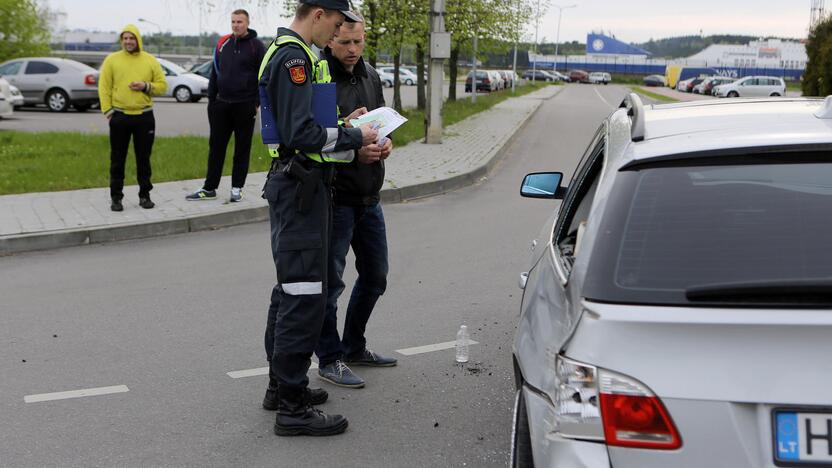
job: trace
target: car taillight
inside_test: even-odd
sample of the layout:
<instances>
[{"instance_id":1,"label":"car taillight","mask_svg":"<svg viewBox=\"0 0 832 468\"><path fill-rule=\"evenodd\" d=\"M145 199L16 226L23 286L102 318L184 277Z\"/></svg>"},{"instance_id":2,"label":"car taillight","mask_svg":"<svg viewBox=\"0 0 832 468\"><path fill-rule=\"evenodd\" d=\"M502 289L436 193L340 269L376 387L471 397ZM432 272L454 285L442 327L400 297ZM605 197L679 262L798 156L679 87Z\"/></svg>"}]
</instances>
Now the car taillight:
<instances>
[{"instance_id":1,"label":"car taillight","mask_svg":"<svg viewBox=\"0 0 832 468\"><path fill-rule=\"evenodd\" d=\"M89 74L85 76L84 83L87 85L96 85L97 83L97 78L94 74Z\"/></svg>"},{"instance_id":2,"label":"car taillight","mask_svg":"<svg viewBox=\"0 0 832 468\"><path fill-rule=\"evenodd\" d=\"M661 401L644 385L629 377L609 371L600 371L600 393L601 409L606 443L613 446L632 447L656 449L678 449L681 445L681 439L670 416Z\"/></svg>"},{"instance_id":3,"label":"car taillight","mask_svg":"<svg viewBox=\"0 0 832 468\"><path fill-rule=\"evenodd\" d=\"M554 402L557 430L563 437L588 440L603 440L607 445L614 446L669 450L681 447L681 439L670 416L659 399L643 384L632 378L557 355L555 363L557 389Z\"/></svg>"}]
</instances>

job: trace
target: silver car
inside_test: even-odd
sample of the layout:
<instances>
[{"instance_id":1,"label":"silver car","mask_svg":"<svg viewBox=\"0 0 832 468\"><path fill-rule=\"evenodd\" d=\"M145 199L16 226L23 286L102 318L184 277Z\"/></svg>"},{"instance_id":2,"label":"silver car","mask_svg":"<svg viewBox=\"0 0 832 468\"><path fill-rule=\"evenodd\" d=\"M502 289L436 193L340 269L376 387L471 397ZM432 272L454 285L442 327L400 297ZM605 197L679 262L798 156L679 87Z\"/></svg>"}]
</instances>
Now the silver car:
<instances>
[{"instance_id":1,"label":"silver car","mask_svg":"<svg viewBox=\"0 0 832 468\"><path fill-rule=\"evenodd\" d=\"M167 82L167 90L165 95L174 97L179 102L197 102L208 95L208 91L209 79L192 72L186 70L180 66L170 61L161 58L157 58L165 74L165 78Z\"/></svg>"},{"instance_id":2,"label":"silver car","mask_svg":"<svg viewBox=\"0 0 832 468\"><path fill-rule=\"evenodd\" d=\"M598 129L567 187L561 183L562 173L529 174L520 190L523 196L563 200L533 245L529 272L520 276L524 291L513 353L517 390L513 425L512 466L618 468L832 466L832 249L828 248L832 205L832 99L761 99L644 106L636 95L629 95L627 106L613 113Z\"/></svg>"},{"instance_id":3,"label":"silver car","mask_svg":"<svg viewBox=\"0 0 832 468\"><path fill-rule=\"evenodd\" d=\"M98 102L98 91L97 86L99 71L82 63L69 59L42 57L13 59L0 64L0 74L12 85L18 88L23 96L25 105L31 106L45 104L52 112L65 112L71 106L82 113Z\"/></svg>"},{"instance_id":4,"label":"silver car","mask_svg":"<svg viewBox=\"0 0 832 468\"><path fill-rule=\"evenodd\" d=\"M719 97L776 97L785 96L786 88L784 81L780 77L760 76L749 76L733 82L719 85L714 88L713 94Z\"/></svg>"}]
</instances>

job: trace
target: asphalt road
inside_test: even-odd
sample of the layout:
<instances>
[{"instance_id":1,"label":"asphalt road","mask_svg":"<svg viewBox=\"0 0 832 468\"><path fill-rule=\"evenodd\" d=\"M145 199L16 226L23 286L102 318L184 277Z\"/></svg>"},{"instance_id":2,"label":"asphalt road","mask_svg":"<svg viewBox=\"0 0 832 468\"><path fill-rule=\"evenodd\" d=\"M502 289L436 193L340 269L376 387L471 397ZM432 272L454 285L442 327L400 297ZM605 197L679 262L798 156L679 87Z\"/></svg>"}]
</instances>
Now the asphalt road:
<instances>
[{"instance_id":1,"label":"asphalt road","mask_svg":"<svg viewBox=\"0 0 832 468\"><path fill-rule=\"evenodd\" d=\"M323 383L310 371L310 382L330 390L330 400L322 409L347 415L351 426L345 434L330 438L279 438L271 433L275 415L259 408L267 379L263 375L233 379L227 372L264 367L262 337L269 294L275 278L268 243L268 225L263 223L157 239L88 246L0 258L0 295L3 299L0 347L0 460L1 466L221 466L362 467L505 466L508 458L513 389L510 351L520 300L518 273L526 268L529 244L556 203L518 197L519 182L527 171L558 170L570 174L598 125L623 97L626 88L571 86L544 104L515 139L490 179L470 188L427 199L385 207L391 256L388 292L379 303L367 331L370 348L399 358L397 368L355 370L368 381L362 390L341 389ZM452 341L461 323L467 323L475 344L468 365L455 365L453 348L404 357L393 350ZM26 403L33 395L121 385L130 391L99 396ZM347 283L351 285L355 274L348 268Z\"/></svg>"},{"instance_id":2,"label":"asphalt road","mask_svg":"<svg viewBox=\"0 0 832 468\"><path fill-rule=\"evenodd\" d=\"M0 120L0 130L13 130L33 132L56 131L72 131L107 134L109 130L107 120L95 109L82 114L72 109L65 113L51 113L44 107L28 107L14 111L12 118ZM156 119L156 134L160 136L195 135L209 135L206 105L208 100L204 99L197 103L178 103L172 98L156 98L154 114ZM417 107L416 86L401 86L402 106L406 108ZM393 103L393 88L384 88L385 101L390 107ZM471 95L464 93L464 84L457 84L457 98ZM448 94L447 84L443 87L445 98Z\"/></svg>"}]
</instances>

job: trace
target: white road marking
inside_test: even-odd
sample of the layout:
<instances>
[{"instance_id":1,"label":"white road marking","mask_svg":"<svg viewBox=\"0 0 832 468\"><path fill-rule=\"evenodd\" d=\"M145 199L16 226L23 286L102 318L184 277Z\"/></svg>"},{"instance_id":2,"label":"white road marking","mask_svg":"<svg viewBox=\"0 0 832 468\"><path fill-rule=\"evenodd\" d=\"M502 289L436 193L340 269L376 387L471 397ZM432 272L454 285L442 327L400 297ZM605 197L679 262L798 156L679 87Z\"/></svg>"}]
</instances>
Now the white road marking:
<instances>
[{"instance_id":1,"label":"white road marking","mask_svg":"<svg viewBox=\"0 0 832 468\"><path fill-rule=\"evenodd\" d=\"M448 349L455 348L456 344L456 341L451 341L447 342L415 347L395 350L400 354L408 356L431 352ZM478 342L472 340L468 340L468 345L478 344Z\"/></svg>"},{"instance_id":2,"label":"white road marking","mask_svg":"<svg viewBox=\"0 0 832 468\"><path fill-rule=\"evenodd\" d=\"M30 395L24 396L24 403L31 403L58 400L111 394L128 392L129 388L125 385L118 385L116 386L102 387L78 390L50 393Z\"/></svg>"},{"instance_id":3,"label":"white road marking","mask_svg":"<svg viewBox=\"0 0 832 468\"><path fill-rule=\"evenodd\" d=\"M233 371L227 373L228 376L235 379L256 376L268 375L269 367L262 367L258 368L250 369L245 370ZM310 366L310 369L318 369L318 364L313 361Z\"/></svg>"},{"instance_id":4,"label":"white road marking","mask_svg":"<svg viewBox=\"0 0 832 468\"><path fill-rule=\"evenodd\" d=\"M617 107L612 104L609 103L599 92L597 87L593 88L593 89L600 99L605 102L608 106L613 107Z\"/></svg>"}]
</instances>

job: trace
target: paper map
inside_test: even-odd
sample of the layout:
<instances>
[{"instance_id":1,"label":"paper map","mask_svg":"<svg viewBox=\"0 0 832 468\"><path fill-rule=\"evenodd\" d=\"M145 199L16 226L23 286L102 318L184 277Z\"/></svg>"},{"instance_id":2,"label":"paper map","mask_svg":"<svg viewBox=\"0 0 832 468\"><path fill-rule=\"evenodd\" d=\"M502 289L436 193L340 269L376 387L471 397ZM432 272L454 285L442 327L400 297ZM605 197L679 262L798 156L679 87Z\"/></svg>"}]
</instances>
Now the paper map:
<instances>
[{"instance_id":1,"label":"paper map","mask_svg":"<svg viewBox=\"0 0 832 468\"><path fill-rule=\"evenodd\" d=\"M365 124L373 124L377 125L378 134L380 138L385 138L408 120L391 108L387 107L381 107L367 113L356 119L351 119L350 124L354 127L358 127Z\"/></svg>"}]
</instances>

